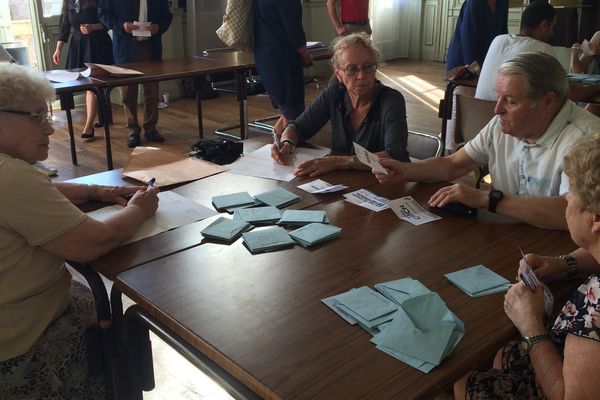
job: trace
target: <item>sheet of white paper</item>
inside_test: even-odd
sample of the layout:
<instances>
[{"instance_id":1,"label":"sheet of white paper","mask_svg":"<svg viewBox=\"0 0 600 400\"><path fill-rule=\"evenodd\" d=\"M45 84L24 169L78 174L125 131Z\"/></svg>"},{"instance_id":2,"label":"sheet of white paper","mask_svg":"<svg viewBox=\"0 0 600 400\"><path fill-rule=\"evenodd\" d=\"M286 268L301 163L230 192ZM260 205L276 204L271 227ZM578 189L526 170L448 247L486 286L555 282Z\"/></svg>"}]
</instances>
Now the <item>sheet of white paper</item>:
<instances>
[{"instance_id":1,"label":"sheet of white paper","mask_svg":"<svg viewBox=\"0 0 600 400\"><path fill-rule=\"evenodd\" d=\"M414 225L419 225L441 219L441 217L423 209L412 197L408 196L390 201L389 205L394 212L399 218L408 222Z\"/></svg>"},{"instance_id":2,"label":"sheet of white paper","mask_svg":"<svg viewBox=\"0 0 600 400\"><path fill-rule=\"evenodd\" d=\"M373 193L365 189L361 189L350 193L343 194L347 201L371 210L378 212L389 208L389 200L383 197L378 196Z\"/></svg>"},{"instance_id":3,"label":"sheet of white paper","mask_svg":"<svg viewBox=\"0 0 600 400\"><path fill-rule=\"evenodd\" d=\"M95 63L84 63L87 67L91 68L96 66L106 71L111 74L118 76L140 75L144 74L142 72L131 69L119 67L112 65L101 64Z\"/></svg>"},{"instance_id":4,"label":"sheet of white paper","mask_svg":"<svg viewBox=\"0 0 600 400\"><path fill-rule=\"evenodd\" d=\"M154 217L145 221L137 232L127 243L135 242L144 238L152 236L174 228L180 227L209 217L218 214L215 210L205 207L194 201L170 191L158 193L159 201L159 207ZM117 213L124 208L119 205L112 205L88 213L89 216L98 220L104 220Z\"/></svg>"},{"instance_id":5,"label":"sheet of white paper","mask_svg":"<svg viewBox=\"0 0 600 400\"><path fill-rule=\"evenodd\" d=\"M54 82L58 82L60 83L73 81L78 79L80 75L79 72L73 72L62 70L57 70L55 71L48 71L46 76L50 81Z\"/></svg>"},{"instance_id":6,"label":"sheet of white paper","mask_svg":"<svg viewBox=\"0 0 600 400\"><path fill-rule=\"evenodd\" d=\"M142 22L134 21L133 23L134 29L133 27L132 34L133 36L144 37L149 37L151 36L151 32L145 28L149 27L151 24L151 22Z\"/></svg>"},{"instance_id":7,"label":"sheet of white paper","mask_svg":"<svg viewBox=\"0 0 600 400\"><path fill-rule=\"evenodd\" d=\"M330 150L324 147L314 148L306 148L296 147L294 151L294 157L290 165L282 165L278 163L271 158L271 144L266 144L257 150L241 157L229 166L231 171L237 174L243 175L260 177L284 181L291 181L295 176L293 173L301 163L311 159L322 157L329 154Z\"/></svg>"},{"instance_id":8,"label":"sheet of white paper","mask_svg":"<svg viewBox=\"0 0 600 400\"><path fill-rule=\"evenodd\" d=\"M379 157L376 155L370 152L365 148L355 142L353 143L355 151L358 158L361 162L370 166L374 170L382 173L387 175L388 173L384 167L379 163Z\"/></svg>"},{"instance_id":9,"label":"sheet of white paper","mask_svg":"<svg viewBox=\"0 0 600 400\"><path fill-rule=\"evenodd\" d=\"M347 188L347 186L343 185L332 185L320 179L315 180L306 184L298 185L297 187L307 192L315 194L338 192Z\"/></svg>"},{"instance_id":10,"label":"sheet of white paper","mask_svg":"<svg viewBox=\"0 0 600 400\"><path fill-rule=\"evenodd\" d=\"M323 42L317 41L307 41L306 44L307 48L310 49L323 47L327 47L326 46Z\"/></svg>"}]
</instances>

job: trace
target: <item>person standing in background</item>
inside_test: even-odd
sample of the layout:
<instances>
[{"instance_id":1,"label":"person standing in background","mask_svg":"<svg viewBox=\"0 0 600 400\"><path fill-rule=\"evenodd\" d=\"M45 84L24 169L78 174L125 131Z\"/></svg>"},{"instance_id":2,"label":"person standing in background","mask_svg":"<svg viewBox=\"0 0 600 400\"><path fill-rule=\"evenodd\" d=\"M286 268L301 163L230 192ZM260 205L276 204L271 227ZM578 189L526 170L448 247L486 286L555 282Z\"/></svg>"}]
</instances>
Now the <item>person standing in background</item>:
<instances>
[{"instance_id":1,"label":"person standing in background","mask_svg":"<svg viewBox=\"0 0 600 400\"><path fill-rule=\"evenodd\" d=\"M446 64L446 70L449 71L459 66L464 66L470 64L474 61L478 62L480 66L483 64L487 51L493 39L498 35L508 33L507 25L508 19L508 0L466 0L463 4L457 21L456 28L451 40L447 51Z\"/></svg>"},{"instance_id":2,"label":"person standing in background","mask_svg":"<svg viewBox=\"0 0 600 400\"><path fill-rule=\"evenodd\" d=\"M113 53L116 64L149 61L160 61L162 57L162 36L169 28L173 17L167 0L100 0L98 8L98 16L101 22L113 31ZM144 83L144 121L143 126L145 139L152 142L164 142L164 138L157 130L156 126L158 122L158 82ZM141 144L140 129L137 116L137 105L138 89L137 85L121 86L121 94L129 132L128 147L132 148Z\"/></svg>"},{"instance_id":3,"label":"person standing in background","mask_svg":"<svg viewBox=\"0 0 600 400\"><path fill-rule=\"evenodd\" d=\"M106 27L99 21L97 13L98 0L64 0L61 14L59 27L60 33L52 59L57 66L60 62L61 54L63 46L68 40L71 27L73 28L65 69L73 69L85 67L85 63L113 64L112 43ZM90 140L94 138L94 126L97 108L97 100L93 91L86 91L86 121L81 137Z\"/></svg>"},{"instance_id":4,"label":"person standing in background","mask_svg":"<svg viewBox=\"0 0 600 400\"><path fill-rule=\"evenodd\" d=\"M521 53L539 51L555 57L554 51L549 43L553 35L553 31L557 21L556 12L553 6L545 1L535 1L526 7L522 15L519 35L507 34L499 35L492 41L485 59L477 84L475 98L495 101L498 99L495 88L497 71L503 62Z\"/></svg>"},{"instance_id":5,"label":"person standing in background","mask_svg":"<svg viewBox=\"0 0 600 400\"><path fill-rule=\"evenodd\" d=\"M364 32L371 36L372 32L369 20L369 0L327 0L327 8L329 16L334 28L339 36L343 36L357 32ZM340 11L339 15L336 6L338 2Z\"/></svg>"},{"instance_id":6,"label":"person standing in background","mask_svg":"<svg viewBox=\"0 0 600 400\"><path fill-rule=\"evenodd\" d=\"M284 128L299 115L305 109L304 98L304 84L303 67L311 66L313 61L306 48L306 37L302 24L302 3L297 0L255 0L254 5L255 24L254 29L255 36L254 55L256 66L274 107L278 108L281 115L274 127L275 132L280 136Z\"/></svg>"}]
</instances>

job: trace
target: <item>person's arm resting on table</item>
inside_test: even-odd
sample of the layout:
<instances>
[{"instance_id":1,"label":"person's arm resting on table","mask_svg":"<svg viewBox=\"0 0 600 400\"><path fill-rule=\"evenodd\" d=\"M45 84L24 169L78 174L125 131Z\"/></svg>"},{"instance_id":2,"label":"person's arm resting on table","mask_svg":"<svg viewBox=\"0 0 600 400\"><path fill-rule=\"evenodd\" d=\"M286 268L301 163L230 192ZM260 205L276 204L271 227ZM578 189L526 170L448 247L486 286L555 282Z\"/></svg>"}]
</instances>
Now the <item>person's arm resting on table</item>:
<instances>
[{"instance_id":1,"label":"person's arm resting on table","mask_svg":"<svg viewBox=\"0 0 600 400\"><path fill-rule=\"evenodd\" d=\"M154 215L158 205L157 193L160 191L157 187L147 190L138 190L122 211L104 221L98 221L92 218L87 218L80 224L61 235L41 245L46 250L68 260L83 262L91 261L108 252L133 236L141 224L147 219ZM70 200L80 200L85 196L82 192L86 190L84 185L58 184L57 188ZM102 186L96 186L95 190L99 193L97 198L92 194L91 199L102 200L111 196L110 188L105 191ZM131 192L131 188L120 188L118 197ZM134 186L133 190L140 189Z\"/></svg>"}]
</instances>

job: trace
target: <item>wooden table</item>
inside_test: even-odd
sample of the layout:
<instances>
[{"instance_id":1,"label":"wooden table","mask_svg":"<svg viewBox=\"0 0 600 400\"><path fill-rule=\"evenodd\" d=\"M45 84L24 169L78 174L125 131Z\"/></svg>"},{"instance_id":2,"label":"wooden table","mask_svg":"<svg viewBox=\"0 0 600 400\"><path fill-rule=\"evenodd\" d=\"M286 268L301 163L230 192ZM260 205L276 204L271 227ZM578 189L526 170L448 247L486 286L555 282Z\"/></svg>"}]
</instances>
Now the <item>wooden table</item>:
<instances>
[{"instance_id":1,"label":"wooden table","mask_svg":"<svg viewBox=\"0 0 600 400\"><path fill-rule=\"evenodd\" d=\"M400 220L389 210L376 213L340 200L318 202L310 208L325 210L332 223L343 228L342 237L311 249L299 247L267 254L251 255L239 240L229 246L209 242L145 264L118 275L114 286L132 299L155 321L180 340L189 353L197 352L209 359L258 396L271 399L374 398L428 399L447 388L467 371L489 359L516 331L504 313L502 293L472 300L448 281L442 274L482 263L512 281L520 258L517 242L526 252L546 254L565 254L575 248L567 233L538 229L483 210L477 218L463 217L441 211L442 220L420 226L413 226ZM370 335L358 327L349 325L319 300L364 285L372 287L377 283L405 277L417 278L432 291L436 291L466 326L466 335L453 353L429 374L424 374L376 349L369 341ZM422 205L440 185L410 184L395 186L372 184L368 189L389 198L411 195ZM557 303L573 288L554 286Z\"/></svg>"}]
</instances>

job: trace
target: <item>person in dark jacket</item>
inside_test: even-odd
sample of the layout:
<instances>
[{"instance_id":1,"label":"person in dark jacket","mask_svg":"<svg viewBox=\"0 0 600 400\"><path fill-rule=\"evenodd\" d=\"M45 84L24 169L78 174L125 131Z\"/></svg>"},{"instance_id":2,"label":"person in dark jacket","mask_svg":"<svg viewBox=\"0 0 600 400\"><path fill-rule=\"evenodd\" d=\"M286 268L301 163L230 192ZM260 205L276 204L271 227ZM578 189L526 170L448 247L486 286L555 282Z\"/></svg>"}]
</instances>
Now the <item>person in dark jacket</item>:
<instances>
[{"instance_id":1,"label":"person in dark jacket","mask_svg":"<svg viewBox=\"0 0 600 400\"><path fill-rule=\"evenodd\" d=\"M113 55L117 64L148 61L160 61L162 57L162 49L161 36L169 29L173 16L170 11L168 0L100 0L98 8L98 15L101 22L113 31ZM158 120L158 82L144 83L144 135L146 140L156 142L164 142L164 137L158 132L156 127ZM129 132L128 147L135 147L141 144L140 135L141 131L137 117L137 101L138 89L136 84L120 88Z\"/></svg>"}]
</instances>

